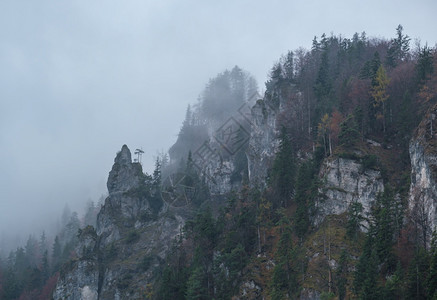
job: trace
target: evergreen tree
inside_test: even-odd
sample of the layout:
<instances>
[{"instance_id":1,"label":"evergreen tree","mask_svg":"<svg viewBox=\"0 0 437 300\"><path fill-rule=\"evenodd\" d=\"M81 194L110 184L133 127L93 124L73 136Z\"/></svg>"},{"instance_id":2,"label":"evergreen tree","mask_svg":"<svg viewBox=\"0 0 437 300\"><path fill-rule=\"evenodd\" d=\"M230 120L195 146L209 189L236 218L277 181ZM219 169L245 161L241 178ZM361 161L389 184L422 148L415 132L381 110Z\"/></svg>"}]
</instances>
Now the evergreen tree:
<instances>
[{"instance_id":1,"label":"evergreen tree","mask_svg":"<svg viewBox=\"0 0 437 300\"><path fill-rule=\"evenodd\" d=\"M5 272L3 282L4 282L3 287L3 298L1 299L9 300L18 299L19 296L21 292L22 286L21 288L21 283L17 278L12 266L9 266Z\"/></svg>"},{"instance_id":2,"label":"evergreen tree","mask_svg":"<svg viewBox=\"0 0 437 300\"><path fill-rule=\"evenodd\" d=\"M61 226L64 227L67 225L70 220L72 214L68 204L65 204L62 215L61 220Z\"/></svg>"},{"instance_id":3,"label":"evergreen tree","mask_svg":"<svg viewBox=\"0 0 437 300\"><path fill-rule=\"evenodd\" d=\"M387 59L386 64L390 67L395 68L402 60L408 59L409 55L410 46L409 45L410 39L408 35L403 35L403 29L402 25L398 25L396 29L397 37L391 40L390 46L387 52Z\"/></svg>"},{"instance_id":4,"label":"evergreen tree","mask_svg":"<svg viewBox=\"0 0 437 300\"><path fill-rule=\"evenodd\" d=\"M52 273L56 272L59 269L62 257L62 251L61 244L59 240L58 236L56 236L54 242L52 250Z\"/></svg>"},{"instance_id":5,"label":"evergreen tree","mask_svg":"<svg viewBox=\"0 0 437 300\"><path fill-rule=\"evenodd\" d=\"M318 102L316 107L318 112L315 119L319 119L322 115L331 111L332 105L331 101L332 84L330 75L329 64L328 51L326 48L322 53L320 66L317 77L314 87L314 92L317 98Z\"/></svg>"},{"instance_id":6,"label":"evergreen tree","mask_svg":"<svg viewBox=\"0 0 437 300\"><path fill-rule=\"evenodd\" d=\"M365 79L371 79L372 85L376 84L375 83L374 81L378 70L381 65L380 56L378 51L375 51L374 54L373 59L366 62L362 69L360 71L360 78Z\"/></svg>"},{"instance_id":7,"label":"evergreen tree","mask_svg":"<svg viewBox=\"0 0 437 300\"><path fill-rule=\"evenodd\" d=\"M24 250L26 257L26 259L30 266L35 266L39 264L39 258L40 260L39 253L39 248L38 243L32 235L30 235L26 243L25 249Z\"/></svg>"},{"instance_id":8,"label":"evergreen tree","mask_svg":"<svg viewBox=\"0 0 437 300\"><path fill-rule=\"evenodd\" d=\"M437 299L437 232L435 231L434 230L432 237L431 247L430 252L430 263L429 274L427 280L427 290L428 296L432 299Z\"/></svg>"},{"instance_id":9,"label":"evergreen tree","mask_svg":"<svg viewBox=\"0 0 437 300\"><path fill-rule=\"evenodd\" d=\"M172 300L176 299L181 300L186 299L186 287L188 276L187 271L187 267L178 265L180 266L173 268L169 266L164 267L160 280L159 288L157 293L162 300Z\"/></svg>"},{"instance_id":10,"label":"evergreen tree","mask_svg":"<svg viewBox=\"0 0 437 300\"><path fill-rule=\"evenodd\" d=\"M396 270L394 274L388 277L385 285L382 291L382 298L384 299L393 300L402 299L404 294L403 293L403 281L402 270L400 262L398 262L397 265Z\"/></svg>"},{"instance_id":11,"label":"evergreen tree","mask_svg":"<svg viewBox=\"0 0 437 300\"><path fill-rule=\"evenodd\" d=\"M386 263L386 268L393 270L395 266L394 255L392 250L394 242L395 222L395 215L393 211L394 207L394 197L392 189L387 185L386 185L383 193L377 196L376 202L372 209L372 225L372 235L374 233L375 243L374 247L377 252L380 263Z\"/></svg>"},{"instance_id":12,"label":"evergreen tree","mask_svg":"<svg viewBox=\"0 0 437 300\"><path fill-rule=\"evenodd\" d=\"M366 269L366 276L364 281L362 290L361 295L361 299L366 300L379 300L380 298L379 288L377 284L378 272L378 259L376 251L372 250L369 258L368 259L368 265Z\"/></svg>"},{"instance_id":13,"label":"evergreen tree","mask_svg":"<svg viewBox=\"0 0 437 300\"><path fill-rule=\"evenodd\" d=\"M295 270L294 265L297 260L292 242L291 229L288 218L283 214L281 221L282 232L279 241L277 251L275 256L276 262L273 272L273 274L270 285L272 299L284 299L284 294L295 295L298 291L298 286L297 273Z\"/></svg>"},{"instance_id":14,"label":"evergreen tree","mask_svg":"<svg viewBox=\"0 0 437 300\"><path fill-rule=\"evenodd\" d=\"M206 286L204 273L201 267L196 267L191 274L187 282L187 288L186 299L189 300L201 300L206 299L204 300L210 299Z\"/></svg>"},{"instance_id":15,"label":"evergreen tree","mask_svg":"<svg viewBox=\"0 0 437 300\"><path fill-rule=\"evenodd\" d=\"M153 174L153 183L154 187L160 187L161 185L162 178L161 177L161 163L159 159L157 158L155 162L155 168Z\"/></svg>"},{"instance_id":16,"label":"evergreen tree","mask_svg":"<svg viewBox=\"0 0 437 300\"><path fill-rule=\"evenodd\" d=\"M296 192L295 201L297 206L293 217L294 223L294 229L298 237L302 239L306 233L308 229L309 223L309 201L312 201L313 194L317 189L314 183L313 173L312 169L314 168L314 162L310 161L302 163L299 168L296 183Z\"/></svg>"},{"instance_id":17,"label":"evergreen tree","mask_svg":"<svg viewBox=\"0 0 437 300\"><path fill-rule=\"evenodd\" d=\"M419 55L416 67L418 79L422 82L428 79L430 75L434 72L432 49L425 45L424 47L420 48L419 49Z\"/></svg>"},{"instance_id":18,"label":"evergreen tree","mask_svg":"<svg viewBox=\"0 0 437 300\"><path fill-rule=\"evenodd\" d=\"M347 254L346 250L343 250L341 254L337 270L336 271L336 280L337 292L339 300L344 300L346 296L347 276L348 269L347 264Z\"/></svg>"},{"instance_id":19,"label":"evergreen tree","mask_svg":"<svg viewBox=\"0 0 437 300\"><path fill-rule=\"evenodd\" d=\"M408 271L406 277L406 282L405 299L418 299L420 300L428 298L426 293L427 283L426 279L428 278L429 266L429 259L428 254L424 248L418 246L414 255L413 259L409 265Z\"/></svg>"},{"instance_id":20,"label":"evergreen tree","mask_svg":"<svg viewBox=\"0 0 437 300\"><path fill-rule=\"evenodd\" d=\"M294 54L292 51L288 51L288 52L284 58L283 65L284 72L285 78L288 82L292 82L294 79Z\"/></svg>"},{"instance_id":21,"label":"evergreen tree","mask_svg":"<svg viewBox=\"0 0 437 300\"><path fill-rule=\"evenodd\" d=\"M266 93L267 99L269 99L275 108L279 108L279 100L280 92L278 88L281 87L284 82L284 78L282 65L278 62L279 63L274 64L270 72L270 79L265 83L266 89Z\"/></svg>"},{"instance_id":22,"label":"evergreen tree","mask_svg":"<svg viewBox=\"0 0 437 300\"><path fill-rule=\"evenodd\" d=\"M289 204L289 199L293 196L294 188L295 166L294 157L294 153L292 148L291 143L288 137L285 127L282 127L281 132L279 138L280 142L279 147L273 166L271 173L271 179L274 184L275 189L279 192L281 203L286 208Z\"/></svg>"},{"instance_id":23,"label":"evergreen tree","mask_svg":"<svg viewBox=\"0 0 437 300\"><path fill-rule=\"evenodd\" d=\"M43 284L44 284L50 276L50 268L48 258L48 250L45 250L43 254L41 268L42 285Z\"/></svg>"},{"instance_id":24,"label":"evergreen tree","mask_svg":"<svg viewBox=\"0 0 437 300\"><path fill-rule=\"evenodd\" d=\"M347 236L350 238L354 239L357 237L357 233L360 231L361 223L364 219L363 215L362 217L363 208L362 204L359 202L355 201L350 204L348 211L348 219L346 227L347 231Z\"/></svg>"},{"instance_id":25,"label":"evergreen tree","mask_svg":"<svg viewBox=\"0 0 437 300\"><path fill-rule=\"evenodd\" d=\"M40 252L43 253L48 249L47 237L46 236L45 231L43 231L41 235L39 244Z\"/></svg>"},{"instance_id":26,"label":"evergreen tree","mask_svg":"<svg viewBox=\"0 0 437 300\"><path fill-rule=\"evenodd\" d=\"M317 35L316 37L315 35L312 41L312 45L311 50L313 53L319 51L320 49L320 44L317 39Z\"/></svg>"},{"instance_id":27,"label":"evergreen tree","mask_svg":"<svg viewBox=\"0 0 437 300\"><path fill-rule=\"evenodd\" d=\"M83 221L84 225L85 226L90 225L95 227L96 225L96 221L98 209L97 208L92 200L87 201L87 205Z\"/></svg>"},{"instance_id":28,"label":"evergreen tree","mask_svg":"<svg viewBox=\"0 0 437 300\"><path fill-rule=\"evenodd\" d=\"M359 259L354 276L354 293L362 299L373 299L377 300L378 298L377 275L378 277L378 256L376 252L373 248L374 247L374 243L371 233L366 238L362 253Z\"/></svg>"},{"instance_id":29,"label":"evergreen tree","mask_svg":"<svg viewBox=\"0 0 437 300\"><path fill-rule=\"evenodd\" d=\"M360 132L358 130L358 126L353 115L348 115L345 119L340 125L340 131L338 139L339 139L339 144L346 148L351 148L358 140L360 136Z\"/></svg>"}]
</instances>

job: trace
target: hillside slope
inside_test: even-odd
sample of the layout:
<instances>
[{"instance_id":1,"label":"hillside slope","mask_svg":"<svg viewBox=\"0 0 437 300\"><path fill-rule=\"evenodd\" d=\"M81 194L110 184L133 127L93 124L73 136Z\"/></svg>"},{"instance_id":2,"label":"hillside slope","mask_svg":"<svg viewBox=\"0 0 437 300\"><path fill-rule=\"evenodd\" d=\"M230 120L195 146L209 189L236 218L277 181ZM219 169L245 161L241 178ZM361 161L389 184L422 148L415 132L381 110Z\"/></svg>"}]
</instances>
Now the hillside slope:
<instances>
[{"instance_id":1,"label":"hillside slope","mask_svg":"<svg viewBox=\"0 0 437 300\"><path fill-rule=\"evenodd\" d=\"M326 35L314 40L311 51L289 52L274 65L262 100L247 86L250 76L238 67L220 74L210 81L200 101L193 109L189 107L177 141L170 151L170 161L160 158L153 176L143 174L140 164L131 162L129 149L124 145L118 154L108 180L109 195L98 216L97 228L88 227L81 230L75 258L63 269L54 294L55 299L418 299L431 299L436 296L437 246L432 236L436 228L435 121L437 93L437 55L435 50L425 47L410 52L408 38L398 26L397 36L390 41L367 38L357 34L350 39Z\"/></svg>"}]
</instances>

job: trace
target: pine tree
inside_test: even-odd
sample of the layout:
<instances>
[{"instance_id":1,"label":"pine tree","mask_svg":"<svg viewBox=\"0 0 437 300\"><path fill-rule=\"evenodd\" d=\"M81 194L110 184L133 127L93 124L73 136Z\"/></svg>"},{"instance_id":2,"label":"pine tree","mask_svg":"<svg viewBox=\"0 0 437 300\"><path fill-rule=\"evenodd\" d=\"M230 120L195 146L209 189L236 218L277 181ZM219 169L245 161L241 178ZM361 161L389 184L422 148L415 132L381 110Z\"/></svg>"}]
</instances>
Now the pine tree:
<instances>
[{"instance_id":1,"label":"pine tree","mask_svg":"<svg viewBox=\"0 0 437 300\"><path fill-rule=\"evenodd\" d=\"M403 34L403 29L402 25L398 25L396 29L397 37L391 40L390 46L387 52L387 59L386 63L389 67L393 68L397 66L400 62L409 58L409 52L410 48L409 44L410 40L409 36Z\"/></svg>"},{"instance_id":2,"label":"pine tree","mask_svg":"<svg viewBox=\"0 0 437 300\"><path fill-rule=\"evenodd\" d=\"M47 245L47 240L46 236L45 231L43 231L40 238L39 246L41 253L43 253L47 250L48 244Z\"/></svg>"},{"instance_id":3,"label":"pine tree","mask_svg":"<svg viewBox=\"0 0 437 300\"><path fill-rule=\"evenodd\" d=\"M312 52L316 52L319 51L320 47L320 44L317 39L317 35L316 37L315 35L312 41L312 45L311 50Z\"/></svg>"},{"instance_id":4,"label":"pine tree","mask_svg":"<svg viewBox=\"0 0 437 300\"><path fill-rule=\"evenodd\" d=\"M360 71L360 78L365 79L371 79L372 84L374 84L374 82L376 75L377 71L381 64L379 52L375 51L373 59L366 62L362 69Z\"/></svg>"},{"instance_id":5,"label":"pine tree","mask_svg":"<svg viewBox=\"0 0 437 300\"><path fill-rule=\"evenodd\" d=\"M328 53L327 49L322 52L320 66L317 77L314 87L314 91L319 103L318 102L318 107L320 107L320 115L329 111L329 102L328 102L332 88L331 79L329 75L329 62Z\"/></svg>"},{"instance_id":6,"label":"pine tree","mask_svg":"<svg viewBox=\"0 0 437 300\"><path fill-rule=\"evenodd\" d=\"M423 82L424 81L428 79L430 75L434 72L432 49L426 45L424 47L420 48L419 49L419 55L416 67L418 77L419 81Z\"/></svg>"},{"instance_id":7,"label":"pine tree","mask_svg":"<svg viewBox=\"0 0 437 300\"><path fill-rule=\"evenodd\" d=\"M294 153L292 148L291 143L288 137L285 127L282 127L281 132L279 138L280 142L279 147L274 163L271 173L271 179L280 196L281 200L281 204L286 208L289 204L289 199L293 196L294 188L295 166L294 157Z\"/></svg>"},{"instance_id":8,"label":"pine tree","mask_svg":"<svg viewBox=\"0 0 437 300\"><path fill-rule=\"evenodd\" d=\"M396 270L394 274L388 277L385 285L382 291L382 295L381 295L383 299L390 299L394 300L403 298L403 293L402 268L400 262L398 261L396 268Z\"/></svg>"},{"instance_id":9,"label":"pine tree","mask_svg":"<svg viewBox=\"0 0 437 300\"><path fill-rule=\"evenodd\" d=\"M358 296L362 297L366 290L367 294L371 293L371 289L376 289L377 263L378 265L376 251L373 250L374 244L371 232L372 228L371 228L366 238L365 243L363 247L362 253L358 261L354 275L354 293Z\"/></svg>"},{"instance_id":10,"label":"pine tree","mask_svg":"<svg viewBox=\"0 0 437 300\"><path fill-rule=\"evenodd\" d=\"M348 269L347 264L347 254L346 250L343 250L341 254L337 270L336 271L336 280L337 292L339 300L344 300L346 296L347 276Z\"/></svg>"},{"instance_id":11,"label":"pine tree","mask_svg":"<svg viewBox=\"0 0 437 300\"><path fill-rule=\"evenodd\" d=\"M368 264L366 270L366 276L364 281L362 290L361 295L361 299L366 300L380 300L379 288L377 284L378 272L378 259L376 251L372 249L370 257L368 257Z\"/></svg>"},{"instance_id":12,"label":"pine tree","mask_svg":"<svg viewBox=\"0 0 437 300\"><path fill-rule=\"evenodd\" d=\"M430 265L429 274L427 280L427 288L428 296L433 299L437 299L437 232L435 231L434 230L432 237L431 247L430 252Z\"/></svg>"},{"instance_id":13,"label":"pine tree","mask_svg":"<svg viewBox=\"0 0 437 300\"><path fill-rule=\"evenodd\" d=\"M311 171L312 161L302 163L299 169L296 182L296 193L295 200L297 207L294 216L294 228L296 233L299 238L303 238L308 228L309 224L309 212L308 203L310 196L310 191L313 187L311 183L313 182Z\"/></svg>"},{"instance_id":14,"label":"pine tree","mask_svg":"<svg viewBox=\"0 0 437 300\"><path fill-rule=\"evenodd\" d=\"M50 276L50 268L48 258L48 250L45 250L43 254L41 267L41 271L42 283L44 284Z\"/></svg>"},{"instance_id":15,"label":"pine tree","mask_svg":"<svg viewBox=\"0 0 437 300\"><path fill-rule=\"evenodd\" d=\"M298 287L297 276L293 264L296 263L292 241L290 222L283 212L280 222L282 228L277 250L275 256L276 264L273 271L273 275L270 284L271 293L272 299L284 299L284 296L287 292L290 296L297 292Z\"/></svg>"},{"instance_id":16,"label":"pine tree","mask_svg":"<svg viewBox=\"0 0 437 300\"><path fill-rule=\"evenodd\" d=\"M90 199L87 203L87 206L83 222L84 224L84 226L90 225L95 227L96 226L97 210L97 209L93 201L91 200Z\"/></svg>"},{"instance_id":17,"label":"pine tree","mask_svg":"<svg viewBox=\"0 0 437 300\"><path fill-rule=\"evenodd\" d=\"M18 299L22 289L22 282L20 282L17 278L16 274L12 266L9 266L6 271L4 275L3 283L3 298L1 299Z\"/></svg>"},{"instance_id":18,"label":"pine tree","mask_svg":"<svg viewBox=\"0 0 437 300\"><path fill-rule=\"evenodd\" d=\"M210 299L206 286L204 273L201 267L196 267L191 274L187 282L187 286L186 299L189 300L197 300Z\"/></svg>"},{"instance_id":19,"label":"pine tree","mask_svg":"<svg viewBox=\"0 0 437 300\"><path fill-rule=\"evenodd\" d=\"M39 258L40 260L39 254L39 250L38 243L32 235L30 235L26 243L25 250L26 258L30 266L35 266L39 264Z\"/></svg>"},{"instance_id":20,"label":"pine tree","mask_svg":"<svg viewBox=\"0 0 437 300\"><path fill-rule=\"evenodd\" d=\"M152 181L154 186L156 187L160 187L161 185L162 178L161 177L161 163L158 157L155 162L155 168L153 174L153 181Z\"/></svg>"},{"instance_id":21,"label":"pine tree","mask_svg":"<svg viewBox=\"0 0 437 300\"><path fill-rule=\"evenodd\" d=\"M386 267L389 269L393 269L395 267L395 263L392 250L394 242L393 238L395 231L395 215L393 211L394 207L394 197L393 192L390 186L386 185L383 193L378 195L375 204L372 208L372 223L375 242L374 248L377 252L380 263L387 263Z\"/></svg>"},{"instance_id":22,"label":"pine tree","mask_svg":"<svg viewBox=\"0 0 437 300\"><path fill-rule=\"evenodd\" d=\"M408 271L406 276L406 280L405 299L427 299L426 288L427 281L429 269L429 259L428 254L425 249L419 246L414 255L413 259L409 265Z\"/></svg>"},{"instance_id":23,"label":"pine tree","mask_svg":"<svg viewBox=\"0 0 437 300\"><path fill-rule=\"evenodd\" d=\"M54 242L52 250L52 273L56 272L59 269L62 257L62 250L60 242L58 236L56 236Z\"/></svg>"},{"instance_id":24,"label":"pine tree","mask_svg":"<svg viewBox=\"0 0 437 300\"><path fill-rule=\"evenodd\" d=\"M286 80L291 83L294 79L294 54L292 51L288 51L287 55L284 58L283 66L285 77Z\"/></svg>"},{"instance_id":25,"label":"pine tree","mask_svg":"<svg viewBox=\"0 0 437 300\"><path fill-rule=\"evenodd\" d=\"M358 130L358 126L353 115L348 115L343 121L340 125L340 131L338 139L339 139L339 144L346 148L350 148L358 141L360 136L360 132Z\"/></svg>"},{"instance_id":26,"label":"pine tree","mask_svg":"<svg viewBox=\"0 0 437 300\"><path fill-rule=\"evenodd\" d=\"M355 201L350 204L348 212L348 219L346 227L347 231L347 236L350 238L354 239L356 238L361 226L361 222L365 219L362 215L363 209L362 203Z\"/></svg>"}]
</instances>

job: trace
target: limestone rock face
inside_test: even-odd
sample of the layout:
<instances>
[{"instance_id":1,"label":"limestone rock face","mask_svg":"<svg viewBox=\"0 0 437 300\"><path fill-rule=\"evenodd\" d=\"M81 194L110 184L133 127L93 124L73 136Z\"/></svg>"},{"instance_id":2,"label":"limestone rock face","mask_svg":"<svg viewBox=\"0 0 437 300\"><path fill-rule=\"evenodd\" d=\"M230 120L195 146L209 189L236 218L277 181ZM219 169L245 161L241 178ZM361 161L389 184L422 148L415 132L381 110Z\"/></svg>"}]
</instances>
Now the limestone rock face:
<instances>
[{"instance_id":1,"label":"limestone rock face","mask_svg":"<svg viewBox=\"0 0 437 300\"><path fill-rule=\"evenodd\" d=\"M268 169L272 166L274 156L279 146L279 142L277 138L278 134L276 126L276 113L273 107L264 100L258 100L254 107L252 109L252 119L251 134L249 142L249 147L247 155L248 160L249 176L250 184L253 186L259 186L264 187Z\"/></svg>"},{"instance_id":2,"label":"limestone rock face","mask_svg":"<svg viewBox=\"0 0 437 300\"><path fill-rule=\"evenodd\" d=\"M409 208L413 219L419 219L430 225L428 235L433 229L437 228L437 185L436 181L437 173L437 137L434 131L436 124L431 124L436 122L435 117L437 113L437 104L427 113L417 129L410 143L409 149L411 164L411 181L409 199Z\"/></svg>"},{"instance_id":3,"label":"limestone rock face","mask_svg":"<svg viewBox=\"0 0 437 300\"><path fill-rule=\"evenodd\" d=\"M304 289L303 290L300 296L300 300L320 300L321 298L320 292L314 290Z\"/></svg>"},{"instance_id":4,"label":"limestone rock face","mask_svg":"<svg viewBox=\"0 0 437 300\"><path fill-rule=\"evenodd\" d=\"M69 272L63 277L59 281L54 292L53 299L62 299L93 300L98 300L98 272L95 264L89 261L84 260L84 261L81 260L76 263L73 270Z\"/></svg>"},{"instance_id":5,"label":"limestone rock face","mask_svg":"<svg viewBox=\"0 0 437 300\"><path fill-rule=\"evenodd\" d=\"M383 180L379 171L370 169L362 170L362 165L356 160L341 158L330 159L325 161L321 169L320 176L324 183L322 187L319 191L321 195L316 203L316 209L317 213L314 221L315 225L320 224L327 215L338 215L347 211L351 202L358 202L362 204L363 208L363 215L369 214L372 203L376 200L377 195L384 190Z\"/></svg>"},{"instance_id":6,"label":"limestone rock face","mask_svg":"<svg viewBox=\"0 0 437 300\"><path fill-rule=\"evenodd\" d=\"M73 300L86 299L144 299L144 288L153 281L159 267L166 257L174 239L181 231L186 219L190 216L186 209L171 207L164 203L158 189L154 187L150 177L144 175L140 164L132 163L130 150L125 144L116 157L107 182L109 194L97 217L97 228L87 227L81 231L78 245L76 249L76 258L72 260L62 273L53 296L54 300L63 299Z\"/></svg>"},{"instance_id":7,"label":"limestone rock face","mask_svg":"<svg viewBox=\"0 0 437 300\"><path fill-rule=\"evenodd\" d=\"M223 195L230 192L233 186L231 183L231 175L234 170L234 166L231 161L216 161L211 165L213 166L212 171L209 175L211 179L208 186L212 195Z\"/></svg>"},{"instance_id":8,"label":"limestone rock face","mask_svg":"<svg viewBox=\"0 0 437 300\"><path fill-rule=\"evenodd\" d=\"M53 297L55 299L71 299L94 300L98 300L98 283L99 277L97 257L95 255L97 237L93 228L92 227L88 227L79 234L79 244L76 248L76 252L78 256L73 262L73 268L65 274L62 273L55 290Z\"/></svg>"},{"instance_id":9,"label":"limestone rock face","mask_svg":"<svg viewBox=\"0 0 437 300\"><path fill-rule=\"evenodd\" d=\"M129 148L124 144L121 151L117 153L112 170L110 171L107 183L108 192L111 194L118 192L123 192L128 190L138 185L140 181L142 173L142 169L140 163L132 163L131 154Z\"/></svg>"}]
</instances>

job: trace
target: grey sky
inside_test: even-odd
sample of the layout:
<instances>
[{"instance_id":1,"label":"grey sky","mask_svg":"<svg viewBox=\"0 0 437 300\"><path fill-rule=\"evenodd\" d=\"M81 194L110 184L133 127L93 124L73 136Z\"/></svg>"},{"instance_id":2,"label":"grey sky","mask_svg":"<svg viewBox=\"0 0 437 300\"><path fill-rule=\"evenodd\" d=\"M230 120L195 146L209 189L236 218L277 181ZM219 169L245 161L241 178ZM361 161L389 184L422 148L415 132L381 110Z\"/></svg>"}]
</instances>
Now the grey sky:
<instances>
[{"instance_id":1,"label":"grey sky","mask_svg":"<svg viewBox=\"0 0 437 300\"><path fill-rule=\"evenodd\" d=\"M143 159L147 171L153 170L153 158L159 150L167 150L175 140L188 103L194 103L208 79L227 68L237 65L253 74L262 89L268 71L281 54L302 46L309 49L313 36L332 33L350 37L356 32L364 31L370 36L392 38L398 24L402 24L406 34L432 45L437 41L435 33L437 4L434 0L402 1L363 0L327 1L167 1L97 1L1 0L0 8L0 239L3 234L38 230L56 219L67 201L73 209L80 208L87 199L97 200L106 190L106 179L116 153L125 142L132 149L142 147L145 152Z\"/></svg>"}]
</instances>

